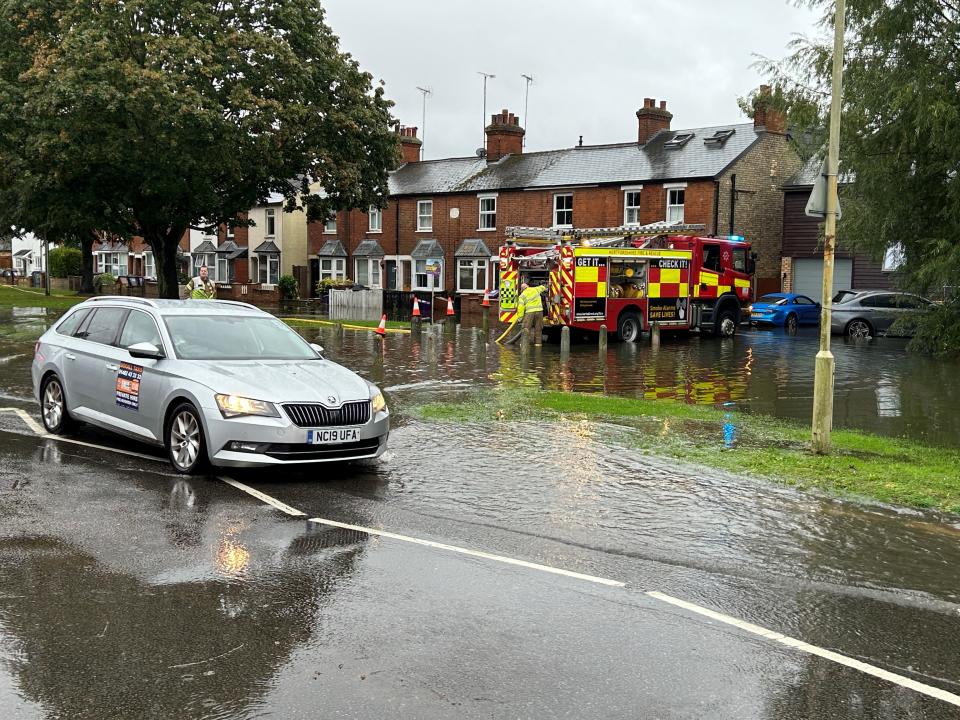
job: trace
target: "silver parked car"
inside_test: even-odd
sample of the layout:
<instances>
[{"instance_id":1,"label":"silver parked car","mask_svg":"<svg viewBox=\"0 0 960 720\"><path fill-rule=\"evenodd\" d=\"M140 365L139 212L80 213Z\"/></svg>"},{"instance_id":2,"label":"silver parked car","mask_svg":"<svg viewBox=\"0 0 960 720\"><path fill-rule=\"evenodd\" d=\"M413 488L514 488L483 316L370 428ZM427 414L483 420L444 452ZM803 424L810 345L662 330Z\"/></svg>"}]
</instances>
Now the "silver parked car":
<instances>
[{"instance_id":1,"label":"silver parked car","mask_svg":"<svg viewBox=\"0 0 960 720\"><path fill-rule=\"evenodd\" d=\"M40 403L44 427L51 433L64 433L78 420L166 448L171 464L180 473L195 473L208 462L216 466L250 467L379 457L386 449L390 416L381 390L353 372L324 358L320 347L308 343L280 320L250 305L228 301L156 300L122 297L96 297L76 306L38 340L32 367L34 394Z\"/></svg>"},{"instance_id":2,"label":"silver parked car","mask_svg":"<svg viewBox=\"0 0 960 720\"><path fill-rule=\"evenodd\" d=\"M921 312L932 308L932 302L915 294L884 290L843 290L834 295L831 320L831 329L833 333L841 333L852 338L867 338L887 333L891 325L898 319L911 312Z\"/></svg>"}]
</instances>

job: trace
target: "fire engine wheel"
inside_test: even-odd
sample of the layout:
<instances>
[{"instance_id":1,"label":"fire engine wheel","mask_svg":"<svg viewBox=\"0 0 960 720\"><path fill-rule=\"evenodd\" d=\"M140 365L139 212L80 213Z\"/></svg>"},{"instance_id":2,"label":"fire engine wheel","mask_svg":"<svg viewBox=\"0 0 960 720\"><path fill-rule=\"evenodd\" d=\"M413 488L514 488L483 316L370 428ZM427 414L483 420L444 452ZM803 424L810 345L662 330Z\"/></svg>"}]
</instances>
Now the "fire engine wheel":
<instances>
[{"instance_id":1,"label":"fire engine wheel","mask_svg":"<svg viewBox=\"0 0 960 720\"><path fill-rule=\"evenodd\" d=\"M624 342L628 342L633 343L639 340L642 330L641 322L639 316L634 312L626 312L621 314L618 320L618 337Z\"/></svg>"},{"instance_id":2,"label":"fire engine wheel","mask_svg":"<svg viewBox=\"0 0 960 720\"><path fill-rule=\"evenodd\" d=\"M723 308L720 312L716 320L715 327L716 334L721 337L732 337L736 333L737 325L737 316L735 310L728 308Z\"/></svg>"}]
</instances>

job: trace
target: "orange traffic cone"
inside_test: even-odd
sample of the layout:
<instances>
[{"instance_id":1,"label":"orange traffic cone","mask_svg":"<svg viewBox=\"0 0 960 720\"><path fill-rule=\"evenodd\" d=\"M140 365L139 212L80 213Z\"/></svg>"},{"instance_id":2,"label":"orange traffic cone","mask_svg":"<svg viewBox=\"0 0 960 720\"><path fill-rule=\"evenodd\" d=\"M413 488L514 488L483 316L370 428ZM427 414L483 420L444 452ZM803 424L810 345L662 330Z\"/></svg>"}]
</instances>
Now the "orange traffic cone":
<instances>
[{"instance_id":1,"label":"orange traffic cone","mask_svg":"<svg viewBox=\"0 0 960 720\"><path fill-rule=\"evenodd\" d=\"M455 315L453 300L452 296L447 297L447 310L446 315L451 316Z\"/></svg>"},{"instance_id":2,"label":"orange traffic cone","mask_svg":"<svg viewBox=\"0 0 960 720\"><path fill-rule=\"evenodd\" d=\"M413 308L412 317L421 317L421 313L418 299L415 295L413 298Z\"/></svg>"},{"instance_id":3,"label":"orange traffic cone","mask_svg":"<svg viewBox=\"0 0 960 720\"><path fill-rule=\"evenodd\" d=\"M482 303L481 307L491 307L489 296L489 289L485 289Z\"/></svg>"},{"instance_id":4,"label":"orange traffic cone","mask_svg":"<svg viewBox=\"0 0 960 720\"><path fill-rule=\"evenodd\" d=\"M380 336L385 336L386 332L386 327L387 315L383 314L380 322L378 326L375 331L376 334Z\"/></svg>"}]
</instances>

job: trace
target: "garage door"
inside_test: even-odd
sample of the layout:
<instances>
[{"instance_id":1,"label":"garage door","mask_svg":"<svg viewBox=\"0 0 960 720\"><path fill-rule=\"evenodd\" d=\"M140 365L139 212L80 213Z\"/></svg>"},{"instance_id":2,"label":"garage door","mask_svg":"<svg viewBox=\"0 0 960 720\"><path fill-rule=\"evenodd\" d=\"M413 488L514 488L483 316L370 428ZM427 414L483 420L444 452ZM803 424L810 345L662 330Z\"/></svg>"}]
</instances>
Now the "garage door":
<instances>
[{"instance_id":1,"label":"garage door","mask_svg":"<svg viewBox=\"0 0 960 720\"><path fill-rule=\"evenodd\" d=\"M792 292L806 295L819 302L821 298L823 277L823 263L822 259L805 258L801 259L793 258L793 271ZM834 295L838 289L850 289L852 285L852 259L835 259L833 283Z\"/></svg>"}]
</instances>

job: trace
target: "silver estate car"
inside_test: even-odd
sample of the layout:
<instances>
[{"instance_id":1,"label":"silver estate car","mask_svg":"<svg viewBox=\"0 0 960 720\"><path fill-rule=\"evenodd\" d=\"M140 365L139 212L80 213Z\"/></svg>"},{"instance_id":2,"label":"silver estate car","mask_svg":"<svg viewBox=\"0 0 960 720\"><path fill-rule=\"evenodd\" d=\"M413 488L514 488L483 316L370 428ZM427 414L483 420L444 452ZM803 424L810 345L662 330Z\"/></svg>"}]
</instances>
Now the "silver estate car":
<instances>
[{"instance_id":1,"label":"silver estate car","mask_svg":"<svg viewBox=\"0 0 960 720\"><path fill-rule=\"evenodd\" d=\"M32 368L34 395L40 403L45 430L60 435L78 420L165 448L172 466L180 473L196 473L206 466L252 467L376 458L385 451L389 428L389 412L380 389L353 372L324 358L321 347L308 343L277 318L250 305L229 301L157 300L123 297L95 297L74 307L37 341Z\"/></svg>"},{"instance_id":2,"label":"silver estate car","mask_svg":"<svg viewBox=\"0 0 960 720\"><path fill-rule=\"evenodd\" d=\"M909 313L923 312L932 308L932 302L920 296L908 293L886 290L842 290L834 294L831 319L831 332L837 334L843 334L851 338L866 338L886 334L895 321ZM903 334L909 334L909 329L905 329Z\"/></svg>"}]
</instances>

